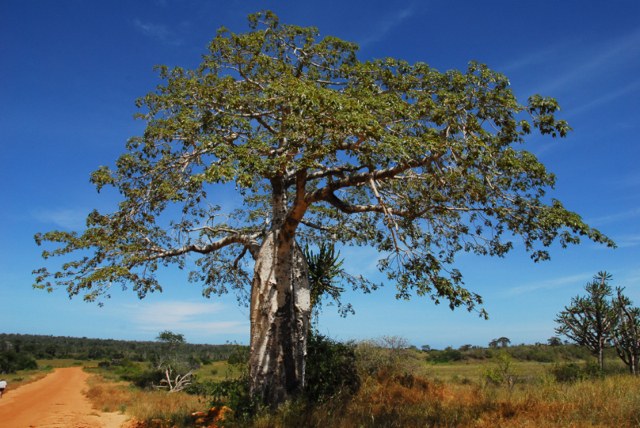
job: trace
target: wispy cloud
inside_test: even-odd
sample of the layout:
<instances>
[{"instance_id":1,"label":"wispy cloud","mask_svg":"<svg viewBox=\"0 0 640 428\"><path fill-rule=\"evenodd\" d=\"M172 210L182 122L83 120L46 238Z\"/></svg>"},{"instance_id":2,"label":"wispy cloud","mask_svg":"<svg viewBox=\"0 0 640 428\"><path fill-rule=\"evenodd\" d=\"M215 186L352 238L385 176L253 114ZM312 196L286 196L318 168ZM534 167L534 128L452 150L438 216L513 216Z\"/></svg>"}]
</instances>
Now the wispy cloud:
<instances>
[{"instance_id":1,"label":"wispy cloud","mask_svg":"<svg viewBox=\"0 0 640 428\"><path fill-rule=\"evenodd\" d=\"M36 220L43 223L52 224L58 227L71 230L76 230L84 228L87 210L58 209L48 210L46 209L33 212L32 215Z\"/></svg>"},{"instance_id":2,"label":"wispy cloud","mask_svg":"<svg viewBox=\"0 0 640 428\"><path fill-rule=\"evenodd\" d=\"M636 247L640 245L640 235L624 235L615 238L614 240L619 248L627 248Z\"/></svg>"},{"instance_id":3,"label":"wispy cloud","mask_svg":"<svg viewBox=\"0 0 640 428\"><path fill-rule=\"evenodd\" d=\"M504 73L512 73L516 71L530 67L539 65L549 61L549 58L551 58L561 54L569 49L572 49L576 42L564 42L545 48L545 49L532 52L528 52L524 55L510 61L495 68Z\"/></svg>"},{"instance_id":4,"label":"wispy cloud","mask_svg":"<svg viewBox=\"0 0 640 428\"><path fill-rule=\"evenodd\" d=\"M611 185L615 186L619 188L627 189L631 187L636 187L640 186L640 172L633 171L635 172L628 173L619 178L610 181Z\"/></svg>"},{"instance_id":5,"label":"wispy cloud","mask_svg":"<svg viewBox=\"0 0 640 428\"><path fill-rule=\"evenodd\" d=\"M607 224L615 223L619 221L626 220L640 216L640 208L632 209L604 216L588 219L588 223L595 226L599 226Z\"/></svg>"},{"instance_id":6,"label":"wispy cloud","mask_svg":"<svg viewBox=\"0 0 640 428\"><path fill-rule=\"evenodd\" d=\"M565 116L570 117L575 116L579 114L601 105L610 102L623 96L627 96L639 90L640 88L640 80L637 80L629 84L616 90L608 92L601 96L591 100L577 107L572 108L570 112Z\"/></svg>"},{"instance_id":7,"label":"wispy cloud","mask_svg":"<svg viewBox=\"0 0 640 428\"><path fill-rule=\"evenodd\" d=\"M182 40L166 25L148 22L144 22L136 18L133 22L135 28L144 35L148 37L173 46L178 46L182 44Z\"/></svg>"},{"instance_id":8,"label":"wispy cloud","mask_svg":"<svg viewBox=\"0 0 640 428\"><path fill-rule=\"evenodd\" d=\"M570 69L545 83L538 89L542 92L547 93L552 93L560 88L570 86L579 81L584 81L591 80L596 76L602 73L609 73L613 65L621 61L627 61L632 57L631 52L638 51L640 44L640 29L622 37L603 43L594 50L584 53L583 60L578 59L572 62Z\"/></svg>"},{"instance_id":9,"label":"wispy cloud","mask_svg":"<svg viewBox=\"0 0 640 428\"><path fill-rule=\"evenodd\" d=\"M224 314L224 305L212 302L201 302L169 301L167 302L157 302L132 305L128 305L127 309L131 314L137 329L144 332L159 332L165 330L170 330L182 333L188 336L189 333L218 332L226 334L247 333L249 328L247 321L231 320L219 320Z\"/></svg>"},{"instance_id":10,"label":"wispy cloud","mask_svg":"<svg viewBox=\"0 0 640 428\"><path fill-rule=\"evenodd\" d=\"M414 15L415 11L415 5L412 4L392 14L372 28L373 33L365 37L359 41L360 46L363 47L379 41L383 39L395 28L402 24L407 19Z\"/></svg>"},{"instance_id":11,"label":"wispy cloud","mask_svg":"<svg viewBox=\"0 0 640 428\"><path fill-rule=\"evenodd\" d=\"M509 289L504 292L504 297L509 297L536 292L542 290L548 290L555 289L574 284L583 283L591 278L594 274L590 273L579 273L581 274L576 274L534 283L514 287Z\"/></svg>"}]
</instances>

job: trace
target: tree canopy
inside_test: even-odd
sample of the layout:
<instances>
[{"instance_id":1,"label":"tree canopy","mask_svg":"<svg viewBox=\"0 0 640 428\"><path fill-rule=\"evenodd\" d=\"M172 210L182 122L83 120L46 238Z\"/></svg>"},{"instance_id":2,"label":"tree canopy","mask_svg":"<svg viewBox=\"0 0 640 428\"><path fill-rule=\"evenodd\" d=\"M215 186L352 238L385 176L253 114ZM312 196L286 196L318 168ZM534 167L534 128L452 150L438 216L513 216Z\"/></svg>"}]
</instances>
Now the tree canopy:
<instances>
[{"instance_id":1,"label":"tree canopy","mask_svg":"<svg viewBox=\"0 0 640 428\"><path fill-rule=\"evenodd\" d=\"M173 263L184 268L189 254L197 257L190 279L204 284L204 295L245 288L251 277L245 254L255 254L266 232L279 214L292 229L299 226L297 239L315 242L329 240L351 245L368 245L381 251L380 269L397 285L398 297L409 297L412 292L472 309L481 297L464 289L460 272L452 265L458 251L501 256L513 248L513 235L520 236L535 261L549 258L548 247L556 240L563 246L578 242L581 235L612 245L610 241L556 201L544 197L556 180L532 154L516 147L533 128L552 136L564 136L569 130L567 123L554 117L559 105L552 99L533 95L525 106L518 103L505 76L473 61L466 71L440 72L423 63L412 64L393 58L358 61L356 45L333 37L320 37L317 29L281 24L276 16L267 11L250 16L251 31L239 35L220 28L198 69L158 67L164 84L136 102L143 111L137 116L148 124L142 136L132 138L114 168L101 167L90 177L98 190L113 185L123 197L115 213L90 212L83 232L57 231L36 235L37 242L49 241L61 245L42 254L46 258L74 253L79 255L53 274L44 268L37 272L36 287L51 289L57 285L90 301L109 293L113 284L131 285L140 297L162 288L155 275L158 266ZM287 201L285 213L271 213L270 200L273 188L283 189ZM242 204L232 212L218 204L221 192L235 189Z\"/></svg>"}]
</instances>

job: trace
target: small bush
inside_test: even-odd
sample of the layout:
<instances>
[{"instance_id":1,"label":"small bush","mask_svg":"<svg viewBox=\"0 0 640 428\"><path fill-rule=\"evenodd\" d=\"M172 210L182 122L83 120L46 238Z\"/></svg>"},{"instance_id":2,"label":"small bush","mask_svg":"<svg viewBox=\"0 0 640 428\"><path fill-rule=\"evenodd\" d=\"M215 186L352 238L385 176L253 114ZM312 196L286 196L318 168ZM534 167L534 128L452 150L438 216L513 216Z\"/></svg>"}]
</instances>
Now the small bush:
<instances>
[{"instance_id":1,"label":"small bush","mask_svg":"<svg viewBox=\"0 0 640 428\"><path fill-rule=\"evenodd\" d=\"M453 349L452 347L448 347L443 350L433 350L429 352L428 357L428 361L436 363L443 363L459 361L463 359L463 353L459 350Z\"/></svg>"},{"instance_id":2,"label":"small bush","mask_svg":"<svg viewBox=\"0 0 640 428\"><path fill-rule=\"evenodd\" d=\"M495 365L485 371L485 378L488 383L495 385L505 385L510 391L514 387L517 377L512 367L513 359L506 351L502 351L495 358Z\"/></svg>"},{"instance_id":3,"label":"small bush","mask_svg":"<svg viewBox=\"0 0 640 428\"><path fill-rule=\"evenodd\" d=\"M351 395L358 391L360 384L360 378L358 374L355 349L354 345L337 342L318 334L311 334L308 343L305 396L312 402L322 401L328 398L338 395Z\"/></svg>"},{"instance_id":4,"label":"small bush","mask_svg":"<svg viewBox=\"0 0 640 428\"><path fill-rule=\"evenodd\" d=\"M574 363L567 363L565 364L556 364L550 369L551 373L556 381L565 383L568 382L573 382L582 379L584 374L581 368L578 364Z\"/></svg>"}]
</instances>

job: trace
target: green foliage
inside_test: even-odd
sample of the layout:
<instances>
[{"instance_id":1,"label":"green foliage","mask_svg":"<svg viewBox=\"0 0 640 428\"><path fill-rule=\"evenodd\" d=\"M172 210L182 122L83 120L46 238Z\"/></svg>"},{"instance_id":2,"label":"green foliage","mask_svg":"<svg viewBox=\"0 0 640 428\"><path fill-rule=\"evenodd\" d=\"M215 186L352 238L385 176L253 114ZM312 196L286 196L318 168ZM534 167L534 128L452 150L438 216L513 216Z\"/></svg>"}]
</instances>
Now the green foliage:
<instances>
[{"instance_id":1,"label":"green foliage","mask_svg":"<svg viewBox=\"0 0 640 428\"><path fill-rule=\"evenodd\" d=\"M618 320L618 316L613 304L609 299L612 295L612 289L609 283L611 275L605 272L599 272L585 287L587 296L577 296L572 299L571 304L558 314L556 321L558 325L556 332L567 337L576 343L589 349L599 360L600 370L604 368L602 355L605 348L610 345Z\"/></svg>"},{"instance_id":2,"label":"green foliage","mask_svg":"<svg viewBox=\"0 0 640 428\"><path fill-rule=\"evenodd\" d=\"M568 383L591 379L602 378L605 374L600 368L597 363L589 362L584 363L571 362L567 363L557 363L549 370L557 382Z\"/></svg>"},{"instance_id":3,"label":"green foliage","mask_svg":"<svg viewBox=\"0 0 640 428\"><path fill-rule=\"evenodd\" d=\"M306 383L304 391L305 397L313 403L319 402L339 396L343 399L352 395L357 392L360 386L360 379L357 367L355 345L337 342L319 334L315 333L309 336L308 345L308 354L306 368Z\"/></svg>"},{"instance_id":4,"label":"green foliage","mask_svg":"<svg viewBox=\"0 0 640 428\"><path fill-rule=\"evenodd\" d=\"M515 385L517 378L513 368L513 359L507 352L501 351L495 356L493 367L486 370L484 376L487 381L488 382L495 385L502 385L511 390Z\"/></svg>"},{"instance_id":5,"label":"green foliage","mask_svg":"<svg viewBox=\"0 0 640 428\"><path fill-rule=\"evenodd\" d=\"M91 302L108 297L115 284L132 288L140 297L162 289L155 272L169 263L187 268L187 257L196 257L189 279L202 284L206 296L244 289L251 276L252 263L244 255L255 256L268 231L283 229L302 244L336 241L342 244L374 247L382 256L378 266L397 287L397 297L428 296L438 303L475 310L482 302L481 297L465 288L461 273L453 266L460 251L502 257L514 247L513 237L520 238L534 261L549 259L549 246L576 244L584 237L612 246L613 242L546 195L556 181L534 155L517 147L533 129L553 137L566 135L570 126L555 117L559 108L555 99L533 95L525 106L517 102L506 76L472 61L465 70L440 72L421 61L413 64L394 58L360 61L355 44L331 36L321 37L316 28L283 24L271 11L249 16L250 31L236 34L222 27L213 39L199 66L194 69L158 67L163 84L136 102L146 127L142 135L132 138L113 167L101 167L90 177L98 190L112 185L123 197L114 213L90 212L83 231L54 231L35 235L37 244L47 244L42 258L64 257L62 266L45 266L35 271L35 287L48 290L62 288ZM229 214L216 203L225 183L237 190L241 208ZM355 275L353 284L367 292L376 286L365 278Z\"/></svg>"},{"instance_id":6,"label":"green foliage","mask_svg":"<svg viewBox=\"0 0 640 428\"><path fill-rule=\"evenodd\" d=\"M103 362L99 365L102 369L114 374L120 379L130 382L138 388L151 389L154 385L158 385L163 376L161 371L147 364L133 361L126 359L121 359L108 362Z\"/></svg>"},{"instance_id":7,"label":"green foliage","mask_svg":"<svg viewBox=\"0 0 640 428\"><path fill-rule=\"evenodd\" d=\"M172 348L186 343L186 341L183 334L174 333L168 330L166 330L158 334L156 340L168 345Z\"/></svg>"},{"instance_id":8,"label":"green foliage","mask_svg":"<svg viewBox=\"0 0 640 428\"><path fill-rule=\"evenodd\" d=\"M249 347L236 344L232 344L232 349L227 360L230 365L242 368L244 368L247 366L249 359Z\"/></svg>"},{"instance_id":9,"label":"green foliage","mask_svg":"<svg viewBox=\"0 0 640 428\"><path fill-rule=\"evenodd\" d=\"M342 267L344 260L340 258L340 251L336 252L334 243L321 242L317 252L313 252L307 245L304 250L304 255L308 265L309 275L309 282L311 293L311 304L316 320L321 309L324 297L329 297L338 307L339 313L343 316L354 312L351 304L343 305L340 299L341 294L345 289L339 285L340 280L354 284L358 281L346 273Z\"/></svg>"},{"instance_id":10,"label":"green foliage","mask_svg":"<svg viewBox=\"0 0 640 428\"><path fill-rule=\"evenodd\" d=\"M618 321L614 330L612 339L617 353L620 358L628 368L631 373L635 375L639 374L638 368L640 361L640 308L632 306L631 300L622 294L623 288L618 287L616 291L616 296L613 303L614 311L616 312Z\"/></svg>"},{"instance_id":11,"label":"green foliage","mask_svg":"<svg viewBox=\"0 0 640 428\"><path fill-rule=\"evenodd\" d=\"M459 350L453 349L452 347L448 347L443 350L433 350L429 351L428 356L428 361L435 363L443 363L459 361L464 358L463 352Z\"/></svg>"},{"instance_id":12,"label":"green foliage","mask_svg":"<svg viewBox=\"0 0 640 428\"><path fill-rule=\"evenodd\" d=\"M250 394L250 388L248 362L248 347L238 345L234 345L234 351L229 355L228 363L235 367L235 371L236 375L232 376L228 372L225 379L218 381L209 380L201 381L197 380L186 389L187 393L198 395L205 398L211 406L225 406L230 407L233 411L232 420L239 424L242 421L247 421L254 416L261 404Z\"/></svg>"},{"instance_id":13,"label":"green foliage","mask_svg":"<svg viewBox=\"0 0 640 428\"><path fill-rule=\"evenodd\" d=\"M133 361L150 361L153 355L161 354L166 346L162 343L149 341L131 341L53 336L10 334L0 333L0 344L6 344L19 353L24 353L38 359L66 359L89 360L104 360L108 362L116 360L127 359ZM192 344L183 344L184 352L197 360L222 361L227 359L234 346L229 344L214 345ZM0 350L5 349L0 346Z\"/></svg>"},{"instance_id":14,"label":"green foliage","mask_svg":"<svg viewBox=\"0 0 640 428\"><path fill-rule=\"evenodd\" d=\"M38 367L36 360L32 356L23 353L19 353L12 349L0 351L0 374L13 373L19 370L37 369Z\"/></svg>"},{"instance_id":15,"label":"green foliage","mask_svg":"<svg viewBox=\"0 0 640 428\"><path fill-rule=\"evenodd\" d=\"M584 378L584 372L582 368L576 363L567 363L563 364L556 364L551 370L551 372L557 382L573 382Z\"/></svg>"}]
</instances>

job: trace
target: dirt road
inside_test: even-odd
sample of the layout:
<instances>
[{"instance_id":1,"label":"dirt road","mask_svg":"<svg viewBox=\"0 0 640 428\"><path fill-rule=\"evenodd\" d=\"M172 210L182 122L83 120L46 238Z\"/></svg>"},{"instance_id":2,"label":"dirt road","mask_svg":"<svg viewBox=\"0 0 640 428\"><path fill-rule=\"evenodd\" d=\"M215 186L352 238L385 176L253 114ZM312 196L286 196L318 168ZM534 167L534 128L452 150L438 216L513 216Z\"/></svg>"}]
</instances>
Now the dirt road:
<instances>
[{"instance_id":1,"label":"dirt road","mask_svg":"<svg viewBox=\"0 0 640 428\"><path fill-rule=\"evenodd\" d=\"M120 428L128 417L113 413L102 413L92 408L91 404L82 392L88 388L86 382L89 375L78 367L57 369L42 379L25 385L15 390L11 390L11 385L0 400L0 426L4 428L27 428L31 427L50 428Z\"/></svg>"}]
</instances>

